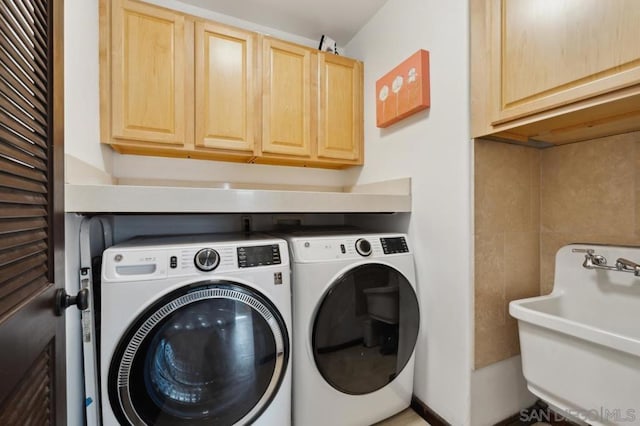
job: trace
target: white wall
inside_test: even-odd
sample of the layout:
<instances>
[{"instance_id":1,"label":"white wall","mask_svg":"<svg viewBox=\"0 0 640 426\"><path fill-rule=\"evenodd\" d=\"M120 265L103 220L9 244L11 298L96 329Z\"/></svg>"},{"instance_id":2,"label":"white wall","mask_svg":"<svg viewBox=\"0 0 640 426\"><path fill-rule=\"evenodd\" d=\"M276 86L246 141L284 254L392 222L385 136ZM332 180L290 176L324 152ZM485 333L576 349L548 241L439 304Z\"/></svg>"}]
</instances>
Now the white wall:
<instances>
[{"instance_id":1,"label":"white wall","mask_svg":"<svg viewBox=\"0 0 640 426\"><path fill-rule=\"evenodd\" d=\"M422 318L420 338L418 342L414 394L451 423L457 425L470 424L470 403L472 283L471 147L469 125L469 32L467 0L390 0L346 47L350 54L365 62L365 165L361 171L352 171L359 184L405 176L412 176L413 209L407 227L414 247ZM386 129L378 129L375 125L375 81L420 48L430 50L431 72L431 108ZM385 221L396 220L401 228L406 217L387 217Z\"/></svg>"},{"instance_id":2,"label":"white wall","mask_svg":"<svg viewBox=\"0 0 640 426\"><path fill-rule=\"evenodd\" d=\"M66 0L65 5L65 154L69 155L115 177L159 179L208 180L214 181L283 184L297 184L339 186L352 184L353 176L346 171L217 162L213 161L120 155L107 146L100 144L99 129L99 111L98 0ZM272 35L281 39L305 45L316 47L319 42L252 23L173 0L149 0L154 4L246 29ZM87 183L87 171L77 161L67 162L66 169L67 181L71 183Z\"/></svg>"},{"instance_id":3,"label":"white wall","mask_svg":"<svg viewBox=\"0 0 640 426\"><path fill-rule=\"evenodd\" d=\"M114 154L113 175L123 179L158 179L181 180L207 182L224 182L266 184L283 184L329 186L347 186L353 183L351 175L346 171L293 167L288 167L253 164L241 164L229 162L220 162L200 160L153 157Z\"/></svg>"},{"instance_id":4,"label":"white wall","mask_svg":"<svg viewBox=\"0 0 640 426\"><path fill-rule=\"evenodd\" d=\"M160 6L183 12L191 15L198 16L218 22L273 36L285 40L315 48L318 46L319 40L315 40L282 31L237 18L185 3L178 0L141 0Z\"/></svg>"},{"instance_id":5,"label":"white wall","mask_svg":"<svg viewBox=\"0 0 640 426\"><path fill-rule=\"evenodd\" d=\"M471 388L472 386L471 421L471 426L486 426L493 425L517 413L520 409L530 407L534 404L537 398L527 390L526 384L522 371L521 356L516 356L474 371L472 375Z\"/></svg>"},{"instance_id":6,"label":"white wall","mask_svg":"<svg viewBox=\"0 0 640 426\"><path fill-rule=\"evenodd\" d=\"M65 154L71 155L100 170L110 173L112 168L112 149L99 143L99 73L98 30L98 0L66 0L64 6L64 75L65 150Z\"/></svg>"}]
</instances>

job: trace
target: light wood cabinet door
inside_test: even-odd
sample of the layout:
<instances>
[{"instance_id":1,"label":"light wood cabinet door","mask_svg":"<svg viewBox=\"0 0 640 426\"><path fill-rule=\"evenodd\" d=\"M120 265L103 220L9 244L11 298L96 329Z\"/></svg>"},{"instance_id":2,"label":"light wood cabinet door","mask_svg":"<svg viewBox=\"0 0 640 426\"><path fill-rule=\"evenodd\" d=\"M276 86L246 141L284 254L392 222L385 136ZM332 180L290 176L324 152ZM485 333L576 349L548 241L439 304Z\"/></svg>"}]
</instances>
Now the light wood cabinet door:
<instances>
[{"instance_id":1,"label":"light wood cabinet door","mask_svg":"<svg viewBox=\"0 0 640 426\"><path fill-rule=\"evenodd\" d=\"M196 87L195 93L196 105L196 146L200 147L240 151L255 151L255 133L259 127L256 124L256 96L255 79L257 74L255 70L256 54L256 34L208 22L197 22L195 39Z\"/></svg>"},{"instance_id":2,"label":"light wood cabinet door","mask_svg":"<svg viewBox=\"0 0 640 426\"><path fill-rule=\"evenodd\" d=\"M572 103L640 83L640 1L634 0L601 1L596 0L490 0L491 4L490 10L492 58L492 91L495 97L492 126L518 118Z\"/></svg>"},{"instance_id":3,"label":"light wood cabinet door","mask_svg":"<svg viewBox=\"0 0 640 426\"><path fill-rule=\"evenodd\" d=\"M126 0L112 0L111 55L112 137L124 139L175 145L184 145L186 136L185 129L185 105L192 92L187 87L188 79L186 73L192 66L188 66L186 59L189 51L193 51L193 45L186 42L184 16L165 9Z\"/></svg>"},{"instance_id":4,"label":"light wood cabinet door","mask_svg":"<svg viewBox=\"0 0 640 426\"><path fill-rule=\"evenodd\" d=\"M263 124L262 151L266 153L280 154L301 157L310 157L312 153L311 148L312 87L311 78L311 72L312 50L300 46L265 37L263 41Z\"/></svg>"},{"instance_id":5,"label":"light wood cabinet door","mask_svg":"<svg viewBox=\"0 0 640 426\"><path fill-rule=\"evenodd\" d=\"M319 74L318 153L319 158L346 160L361 160L363 140L363 114L362 110L363 104L362 86L363 76L362 64L358 61L331 54L320 53L318 58Z\"/></svg>"}]
</instances>

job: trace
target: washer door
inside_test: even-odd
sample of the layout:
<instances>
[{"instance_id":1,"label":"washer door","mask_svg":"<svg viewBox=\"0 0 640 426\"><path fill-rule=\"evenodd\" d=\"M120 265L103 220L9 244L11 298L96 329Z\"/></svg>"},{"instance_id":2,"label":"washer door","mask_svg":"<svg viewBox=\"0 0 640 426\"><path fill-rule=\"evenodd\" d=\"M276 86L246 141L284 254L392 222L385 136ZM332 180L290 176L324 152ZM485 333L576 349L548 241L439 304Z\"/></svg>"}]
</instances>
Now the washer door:
<instances>
[{"instance_id":1,"label":"washer door","mask_svg":"<svg viewBox=\"0 0 640 426\"><path fill-rule=\"evenodd\" d=\"M122 339L111 362L108 383L111 406L122 424L170 425L239 424L250 423L267 407L278 390L285 373L289 356L289 342L285 324L275 307L261 294L240 284L224 281L210 281L192 285L169 294L142 314Z\"/></svg>"},{"instance_id":2,"label":"washer door","mask_svg":"<svg viewBox=\"0 0 640 426\"><path fill-rule=\"evenodd\" d=\"M327 382L336 389L346 394L357 395L371 393L390 383L404 368L410 359L416 343L419 326L419 312L416 294L405 276L395 269L384 264L370 263L353 268L336 280L331 286L320 303L315 318L312 333L312 348L317 368Z\"/></svg>"}]
</instances>

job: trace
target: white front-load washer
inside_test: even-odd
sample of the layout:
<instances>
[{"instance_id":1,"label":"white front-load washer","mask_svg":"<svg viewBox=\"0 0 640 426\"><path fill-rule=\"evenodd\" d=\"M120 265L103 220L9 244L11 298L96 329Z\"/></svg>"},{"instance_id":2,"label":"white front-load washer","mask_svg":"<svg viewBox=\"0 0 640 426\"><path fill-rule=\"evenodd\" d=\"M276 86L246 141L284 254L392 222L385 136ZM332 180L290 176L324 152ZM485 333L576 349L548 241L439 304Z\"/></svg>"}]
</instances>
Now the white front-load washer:
<instances>
[{"instance_id":1,"label":"white front-load washer","mask_svg":"<svg viewBox=\"0 0 640 426\"><path fill-rule=\"evenodd\" d=\"M136 239L108 248L103 255L101 292L102 304L101 309L100 360L103 425L237 425L250 424L268 426L291 424L291 373L288 367L290 358L291 302L288 249L285 240L264 236L207 235L203 236L148 238Z\"/></svg>"},{"instance_id":2,"label":"white front-load washer","mask_svg":"<svg viewBox=\"0 0 640 426\"><path fill-rule=\"evenodd\" d=\"M369 425L391 416L411 405L413 386L414 349L418 335L420 319L415 280L414 260L405 234L358 234L350 233L314 233L294 232L284 236L288 241L291 254L292 274L294 344L293 349L293 423L300 426L331 425Z\"/></svg>"}]
</instances>

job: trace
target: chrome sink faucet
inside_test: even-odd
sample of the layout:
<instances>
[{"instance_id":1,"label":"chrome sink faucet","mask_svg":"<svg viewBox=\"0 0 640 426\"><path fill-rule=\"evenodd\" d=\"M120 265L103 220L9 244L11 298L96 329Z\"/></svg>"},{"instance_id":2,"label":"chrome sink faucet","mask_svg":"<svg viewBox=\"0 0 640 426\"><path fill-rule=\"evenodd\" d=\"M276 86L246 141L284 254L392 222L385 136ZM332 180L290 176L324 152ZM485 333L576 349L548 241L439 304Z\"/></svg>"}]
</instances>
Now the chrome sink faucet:
<instances>
[{"instance_id":1,"label":"chrome sink faucet","mask_svg":"<svg viewBox=\"0 0 640 426\"><path fill-rule=\"evenodd\" d=\"M594 249L572 249L572 252L577 253L585 253L585 259L582 266L587 269L598 269L616 271L633 273L636 277L640 277L640 264L624 258L618 258L616 261L615 266L611 266L607 264L607 260L604 256L595 254Z\"/></svg>"}]
</instances>

